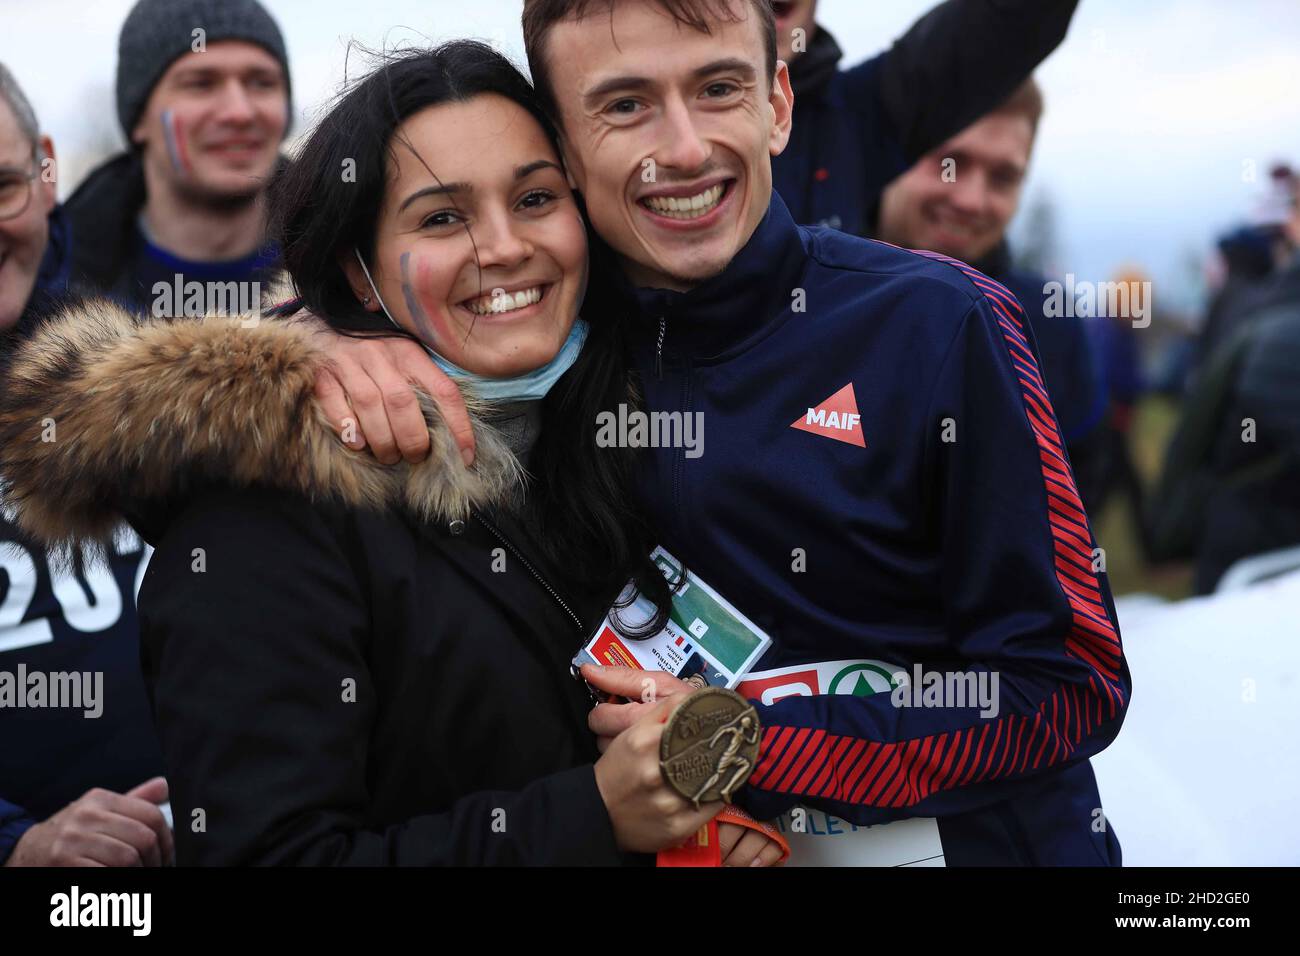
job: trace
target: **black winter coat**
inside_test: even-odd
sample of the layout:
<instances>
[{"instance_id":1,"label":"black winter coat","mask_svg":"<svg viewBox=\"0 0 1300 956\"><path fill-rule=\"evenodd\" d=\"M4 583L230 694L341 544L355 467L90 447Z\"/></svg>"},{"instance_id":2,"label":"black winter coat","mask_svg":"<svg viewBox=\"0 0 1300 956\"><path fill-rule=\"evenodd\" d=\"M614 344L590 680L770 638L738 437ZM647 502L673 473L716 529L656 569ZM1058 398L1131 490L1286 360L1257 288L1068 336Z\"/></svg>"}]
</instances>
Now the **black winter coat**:
<instances>
[{"instance_id":1,"label":"black winter coat","mask_svg":"<svg viewBox=\"0 0 1300 956\"><path fill-rule=\"evenodd\" d=\"M48 322L15 355L0 400L0 469L23 527L51 543L107 533L123 509L156 548L141 590L142 659L171 789L180 864L617 864L640 859L620 853L593 775L594 741L586 726L588 697L567 664L614 594L579 593L529 553L528 538L501 503L518 484L518 463L472 402L479 453L473 470L464 469L449 435L430 411L434 452L427 462L390 471L341 446L311 400L316 362L307 334L290 323L265 321L251 330L230 319L143 325L116 306L95 303ZM48 417L58 421L59 442L34 440Z\"/></svg>"}]
</instances>

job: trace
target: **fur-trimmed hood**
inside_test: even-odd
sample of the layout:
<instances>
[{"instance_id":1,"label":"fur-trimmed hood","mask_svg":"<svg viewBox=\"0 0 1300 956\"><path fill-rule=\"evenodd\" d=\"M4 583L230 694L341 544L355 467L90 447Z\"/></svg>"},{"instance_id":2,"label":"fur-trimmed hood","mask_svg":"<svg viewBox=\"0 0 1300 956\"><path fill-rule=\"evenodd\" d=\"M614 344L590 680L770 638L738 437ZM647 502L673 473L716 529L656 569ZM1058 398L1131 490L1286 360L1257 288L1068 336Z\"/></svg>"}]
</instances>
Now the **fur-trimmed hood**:
<instances>
[{"instance_id":1,"label":"fur-trimmed hood","mask_svg":"<svg viewBox=\"0 0 1300 956\"><path fill-rule=\"evenodd\" d=\"M328 425L314 397L316 372L324 360L303 324L281 319L216 318L144 320L105 300L73 304L44 322L29 337L8 346L0 388L0 493L19 527L51 547L108 540L126 509L172 500L195 482L218 481L236 486L265 485L359 508L398 508L423 521L466 517L472 508L502 501L522 482L523 470L499 434L482 420L488 407L465 395L476 437L476 464L466 470L454 441L427 396L421 396L433 450L421 464L380 465L369 453L349 450Z\"/></svg>"}]
</instances>

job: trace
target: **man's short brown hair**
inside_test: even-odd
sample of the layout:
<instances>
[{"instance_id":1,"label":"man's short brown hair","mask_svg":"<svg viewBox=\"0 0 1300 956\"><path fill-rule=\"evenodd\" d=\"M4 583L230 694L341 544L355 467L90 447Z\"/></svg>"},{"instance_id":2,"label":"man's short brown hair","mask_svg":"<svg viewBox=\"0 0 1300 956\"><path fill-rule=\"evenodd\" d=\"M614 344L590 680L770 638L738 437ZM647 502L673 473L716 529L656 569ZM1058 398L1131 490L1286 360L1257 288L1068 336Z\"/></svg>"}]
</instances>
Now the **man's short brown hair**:
<instances>
[{"instance_id":1,"label":"man's short brown hair","mask_svg":"<svg viewBox=\"0 0 1300 956\"><path fill-rule=\"evenodd\" d=\"M1031 133L1036 135L1037 128L1044 110L1044 101L1041 89L1032 75L1022 83L1006 100L987 115L1003 115L1022 116L1030 122Z\"/></svg>"},{"instance_id":2,"label":"man's short brown hair","mask_svg":"<svg viewBox=\"0 0 1300 956\"><path fill-rule=\"evenodd\" d=\"M594 9L604 8L612 16L616 0L525 0L522 21L525 48L534 85L544 107L559 126L559 111L554 97L546 55L546 39L553 25L565 19L583 19ZM710 19L733 23L742 20L733 8L734 0L643 0L653 3L680 24L705 34L711 34ZM764 39L767 72L769 83L775 74L777 59L776 25L771 0L737 0L748 5L758 15Z\"/></svg>"}]
</instances>

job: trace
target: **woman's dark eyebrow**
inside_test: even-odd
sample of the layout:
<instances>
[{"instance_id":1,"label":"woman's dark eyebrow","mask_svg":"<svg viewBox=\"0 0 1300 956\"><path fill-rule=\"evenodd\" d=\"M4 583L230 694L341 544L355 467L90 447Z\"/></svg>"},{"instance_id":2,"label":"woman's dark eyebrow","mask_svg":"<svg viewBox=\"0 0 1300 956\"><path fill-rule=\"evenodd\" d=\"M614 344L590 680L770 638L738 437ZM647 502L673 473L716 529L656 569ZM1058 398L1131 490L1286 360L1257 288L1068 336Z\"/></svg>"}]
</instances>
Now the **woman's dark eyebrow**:
<instances>
[{"instance_id":1,"label":"woman's dark eyebrow","mask_svg":"<svg viewBox=\"0 0 1300 956\"><path fill-rule=\"evenodd\" d=\"M421 198L432 195L442 195L473 192L473 185L466 183L448 183L426 187L411 194L401 203L398 212L402 212L411 204ZM516 181L521 180L542 169L550 168L562 172L557 164L549 160L539 160L516 168L514 175Z\"/></svg>"},{"instance_id":2,"label":"woman's dark eyebrow","mask_svg":"<svg viewBox=\"0 0 1300 956\"><path fill-rule=\"evenodd\" d=\"M562 173L561 169L556 163L549 160L538 160L515 169L515 180L518 181L523 179L540 170L550 168Z\"/></svg>"},{"instance_id":3,"label":"woman's dark eyebrow","mask_svg":"<svg viewBox=\"0 0 1300 956\"><path fill-rule=\"evenodd\" d=\"M449 183L425 187L409 195L400 205L398 212L402 212L412 203L425 196L472 192L473 186L466 183Z\"/></svg>"}]
</instances>

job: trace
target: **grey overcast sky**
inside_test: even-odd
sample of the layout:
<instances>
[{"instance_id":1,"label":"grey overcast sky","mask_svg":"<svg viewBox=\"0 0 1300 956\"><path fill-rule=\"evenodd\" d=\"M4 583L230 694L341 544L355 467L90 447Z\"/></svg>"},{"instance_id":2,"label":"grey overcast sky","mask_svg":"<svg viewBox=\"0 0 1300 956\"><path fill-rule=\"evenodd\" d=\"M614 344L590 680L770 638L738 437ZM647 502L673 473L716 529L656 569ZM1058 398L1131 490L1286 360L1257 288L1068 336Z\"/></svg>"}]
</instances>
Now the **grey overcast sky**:
<instances>
[{"instance_id":1,"label":"grey overcast sky","mask_svg":"<svg viewBox=\"0 0 1300 956\"><path fill-rule=\"evenodd\" d=\"M1057 209L1062 267L1083 279L1104 280L1123 264L1140 264L1154 275L1167 303L1192 301L1189 261L1209 248L1216 232L1247 216L1257 201L1269 162L1282 157L1300 161L1300 0L1082 0L1069 37L1038 73L1048 101L1026 197L1050 195ZM112 98L117 32L132 0L0 0L0 59L19 77L61 154L64 194L91 162L119 141ZM263 0L282 25L290 51L299 133L342 80L345 44L352 37L372 47L463 37L488 38L522 64L518 0ZM928 0L821 0L818 19L838 37L850 63L879 52L933 3Z\"/></svg>"}]
</instances>

